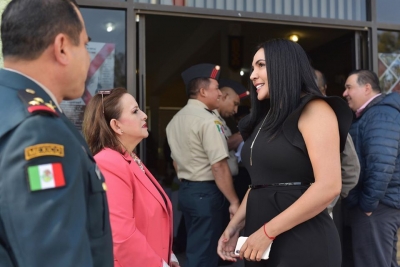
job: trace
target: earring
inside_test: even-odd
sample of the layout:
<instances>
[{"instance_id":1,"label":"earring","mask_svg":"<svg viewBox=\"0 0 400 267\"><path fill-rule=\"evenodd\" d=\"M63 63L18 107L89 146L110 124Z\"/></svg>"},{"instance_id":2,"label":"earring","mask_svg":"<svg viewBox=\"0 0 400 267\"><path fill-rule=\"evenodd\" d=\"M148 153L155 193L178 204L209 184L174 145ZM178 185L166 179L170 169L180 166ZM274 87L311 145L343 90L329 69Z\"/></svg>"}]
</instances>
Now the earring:
<instances>
[{"instance_id":1,"label":"earring","mask_svg":"<svg viewBox=\"0 0 400 267\"><path fill-rule=\"evenodd\" d=\"M125 132L122 130L120 130L121 135L123 133Z\"/></svg>"}]
</instances>

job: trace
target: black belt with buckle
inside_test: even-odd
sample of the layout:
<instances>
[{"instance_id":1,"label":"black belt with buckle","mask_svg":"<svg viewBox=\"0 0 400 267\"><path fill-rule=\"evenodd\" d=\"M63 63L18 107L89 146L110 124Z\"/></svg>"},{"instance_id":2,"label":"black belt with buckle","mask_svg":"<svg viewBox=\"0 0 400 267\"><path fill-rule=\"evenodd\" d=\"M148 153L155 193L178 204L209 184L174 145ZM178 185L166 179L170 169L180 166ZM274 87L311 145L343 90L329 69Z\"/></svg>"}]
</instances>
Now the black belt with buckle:
<instances>
[{"instance_id":1,"label":"black belt with buckle","mask_svg":"<svg viewBox=\"0 0 400 267\"><path fill-rule=\"evenodd\" d=\"M215 184L215 181L214 180L200 181L193 181L182 178L181 179L180 178L181 182L198 183L211 183Z\"/></svg>"},{"instance_id":2,"label":"black belt with buckle","mask_svg":"<svg viewBox=\"0 0 400 267\"><path fill-rule=\"evenodd\" d=\"M261 185L249 185L249 189L257 189L269 187L273 187L290 186L298 186L302 185L307 186L309 186L313 183L297 182L289 182L287 183L276 183Z\"/></svg>"}]
</instances>

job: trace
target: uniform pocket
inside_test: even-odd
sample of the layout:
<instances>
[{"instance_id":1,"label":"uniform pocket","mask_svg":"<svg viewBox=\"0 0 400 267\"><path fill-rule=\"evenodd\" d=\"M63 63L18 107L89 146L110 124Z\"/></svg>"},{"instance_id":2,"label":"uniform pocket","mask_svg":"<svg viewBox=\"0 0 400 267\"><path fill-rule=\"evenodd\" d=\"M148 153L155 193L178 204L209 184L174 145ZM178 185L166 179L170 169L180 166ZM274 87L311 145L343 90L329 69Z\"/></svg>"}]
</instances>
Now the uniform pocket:
<instances>
[{"instance_id":1,"label":"uniform pocket","mask_svg":"<svg viewBox=\"0 0 400 267\"><path fill-rule=\"evenodd\" d=\"M88 212L89 230L89 236L95 238L103 236L105 231L106 209L106 204L105 192L103 188L103 180L101 175L96 165L92 169L89 173L89 185L90 191L88 199Z\"/></svg>"}]
</instances>

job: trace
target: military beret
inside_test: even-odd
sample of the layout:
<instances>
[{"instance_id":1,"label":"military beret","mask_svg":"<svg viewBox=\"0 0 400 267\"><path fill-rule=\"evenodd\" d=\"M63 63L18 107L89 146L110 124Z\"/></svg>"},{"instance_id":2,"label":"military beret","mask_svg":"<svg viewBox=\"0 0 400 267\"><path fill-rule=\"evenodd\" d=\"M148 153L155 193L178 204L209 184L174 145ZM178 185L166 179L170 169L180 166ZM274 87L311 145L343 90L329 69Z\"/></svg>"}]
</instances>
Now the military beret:
<instances>
[{"instance_id":1,"label":"military beret","mask_svg":"<svg viewBox=\"0 0 400 267\"><path fill-rule=\"evenodd\" d=\"M188 90L188 86L191 80L192 80L196 78L211 78L217 80L219 79L220 71L220 66L212 64L205 63L201 64L195 65L185 70L181 75L185 84L186 88L186 90Z\"/></svg>"},{"instance_id":2,"label":"military beret","mask_svg":"<svg viewBox=\"0 0 400 267\"><path fill-rule=\"evenodd\" d=\"M219 82L219 88L227 87L232 88L239 96L241 100L249 95L249 91L241 84L235 81L227 79L220 79Z\"/></svg>"}]
</instances>

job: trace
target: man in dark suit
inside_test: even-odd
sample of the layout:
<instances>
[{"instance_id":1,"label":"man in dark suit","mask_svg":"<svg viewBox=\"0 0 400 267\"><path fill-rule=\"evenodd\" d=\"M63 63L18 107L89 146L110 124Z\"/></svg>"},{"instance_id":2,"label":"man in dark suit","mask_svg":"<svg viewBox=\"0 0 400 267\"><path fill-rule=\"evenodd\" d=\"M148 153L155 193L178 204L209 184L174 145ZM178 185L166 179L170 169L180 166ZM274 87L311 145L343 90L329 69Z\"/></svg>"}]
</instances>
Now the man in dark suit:
<instances>
[{"instance_id":1,"label":"man in dark suit","mask_svg":"<svg viewBox=\"0 0 400 267\"><path fill-rule=\"evenodd\" d=\"M83 138L63 114L59 104L62 100L79 98L83 94L86 77L90 61L86 46L89 41L82 17L74 0L13 0L6 8L2 17L1 32L5 68L0 70L0 225L0 267L87 266L113 266L112 242L104 179L97 167Z\"/></svg>"}]
</instances>

